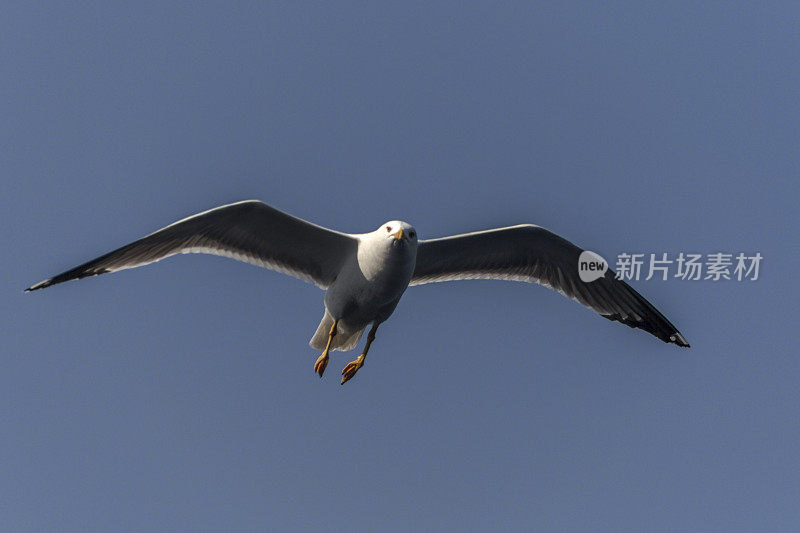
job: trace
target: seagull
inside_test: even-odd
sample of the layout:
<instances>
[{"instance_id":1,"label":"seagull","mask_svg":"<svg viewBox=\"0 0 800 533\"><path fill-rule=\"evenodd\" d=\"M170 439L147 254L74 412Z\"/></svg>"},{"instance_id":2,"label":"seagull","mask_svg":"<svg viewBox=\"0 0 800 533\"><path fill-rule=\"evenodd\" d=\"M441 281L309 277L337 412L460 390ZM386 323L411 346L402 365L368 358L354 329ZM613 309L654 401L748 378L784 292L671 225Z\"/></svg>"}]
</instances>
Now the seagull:
<instances>
[{"instance_id":1,"label":"seagull","mask_svg":"<svg viewBox=\"0 0 800 533\"><path fill-rule=\"evenodd\" d=\"M688 348L689 344L681 333L650 303L609 269L598 278L586 283L579 275L579 258L584 250L542 227L526 224L418 241L416 229L407 222L392 220L369 233L351 234L331 230L295 217L257 200L247 200L214 208L178 221L127 245L29 287L26 292L42 289L63 282L146 265L179 253L205 253L232 258L293 276L324 289L324 315L309 344L312 348L323 351L314 364L314 371L322 378L332 350L348 351L354 349L367 327L371 325L363 352L342 369L342 384L350 380L363 365L379 326L390 317L407 287L435 282L470 279L496 279L536 283L557 291L591 309L607 319L646 331L665 342Z\"/></svg>"}]
</instances>

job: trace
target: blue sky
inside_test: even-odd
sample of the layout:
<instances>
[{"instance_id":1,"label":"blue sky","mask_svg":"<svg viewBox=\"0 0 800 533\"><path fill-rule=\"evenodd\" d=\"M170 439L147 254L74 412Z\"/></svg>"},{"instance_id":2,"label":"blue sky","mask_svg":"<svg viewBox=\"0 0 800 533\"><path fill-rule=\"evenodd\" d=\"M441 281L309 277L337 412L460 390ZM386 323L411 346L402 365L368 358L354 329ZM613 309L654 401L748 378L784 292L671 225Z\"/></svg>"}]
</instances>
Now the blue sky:
<instances>
[{"instance_id":1,"label":"blue sky","mask_svg":"<svg viewBox=\"0 0 800 533\"><path fill-rule=\"evenodd\" d=\"M0 381L0 530L11 531L427 530L796 531L800 526L800 423L796 345L798 188L800 134L798 8L794 3L543 4L489 3L122 3L37 4L9 2L0 21L2 269L2 369ZM412 287L379 334L364 368L343 388L336 374L356 354L336 352L323 381L312 372L317 353L306 345L322 314L322 293L311 285L249 265L209 256L176 257L149 267L22 294L22 288L202 209L254 197L296 215L344 231L363 232L396 217L413 223L423 238L526 222L538 223L612 260L620 252L760 252L764 259L755 282L632 281L684 334L694 347L686 351L602 318L539 286L487 281Z\"/></svg>"}]
</instances>

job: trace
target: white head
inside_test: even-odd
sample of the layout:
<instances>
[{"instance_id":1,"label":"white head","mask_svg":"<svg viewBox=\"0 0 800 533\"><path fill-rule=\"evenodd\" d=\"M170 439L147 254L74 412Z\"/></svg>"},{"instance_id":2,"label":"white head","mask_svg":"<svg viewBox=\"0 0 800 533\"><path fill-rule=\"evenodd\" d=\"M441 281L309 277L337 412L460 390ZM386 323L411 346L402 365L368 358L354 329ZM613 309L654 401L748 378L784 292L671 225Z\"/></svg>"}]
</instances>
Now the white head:
<instances>
[{"instance_id":1,"label":"white head","mask_svg":"<svg viewBox=\"0 0 800 533\"><path fill-rule=\"evenodd\" d=\"M406 222L394 220L385 223L374 232L382 236L390 243L392 247L411 247L415 249L417 245L417 234L415 228Z\"/></svg>"},{"instance_id":2,"label":"white head","mask_svg":"<svg viewBox=\"0 0 800 533\"><path fill-rule=\"evenodd\" d=\"M361 243L358 248L358 261L361 272L368 280L383 275L389 276L396 280L405 279L406 285L414 270L418 242L416 229L408 223L396 220L387 222L371 232L360 237Z\"/></svg>"}]
</instances>

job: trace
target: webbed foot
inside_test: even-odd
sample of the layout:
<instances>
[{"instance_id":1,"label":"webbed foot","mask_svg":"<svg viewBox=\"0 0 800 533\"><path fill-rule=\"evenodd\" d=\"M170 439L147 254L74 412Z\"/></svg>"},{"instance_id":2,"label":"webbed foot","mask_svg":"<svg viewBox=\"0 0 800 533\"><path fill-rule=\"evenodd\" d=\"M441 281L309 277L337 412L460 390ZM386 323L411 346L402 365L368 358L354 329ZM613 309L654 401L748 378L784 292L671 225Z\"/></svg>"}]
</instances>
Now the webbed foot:
<instances>
[{"instance_id":1,"label":"webbed foot","mask_svg":"<svg viewBox=\"0 0 800 533\"><path fill-rule=\"evenodd\" d=\"M347 364L342 371L342 379L341 384L345 383L355 376L356 372L364 365L365 354L362 354L355 360Z\"/></svg>"},{"instance_id":2,"label":"webbed foot","mask_svg":"<svg viewBox=\"0 0 800 533\"><path fill-rule=\"evenodd\" d=\"M325 370L329 361L329 356L326 350L316 361L314 367L314 371L318 374L320 378L322 378Z\"/></svg>"}]
</instances>

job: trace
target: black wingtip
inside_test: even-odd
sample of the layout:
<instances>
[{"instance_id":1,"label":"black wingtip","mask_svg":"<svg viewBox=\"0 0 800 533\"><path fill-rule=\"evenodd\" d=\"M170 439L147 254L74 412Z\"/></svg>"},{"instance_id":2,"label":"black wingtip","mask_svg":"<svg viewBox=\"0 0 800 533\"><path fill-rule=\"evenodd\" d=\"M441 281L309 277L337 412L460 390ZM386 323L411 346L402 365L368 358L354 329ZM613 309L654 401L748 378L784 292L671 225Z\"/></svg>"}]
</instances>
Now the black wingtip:
<instances>
[{"instance_id":1,"label":"black wingtip","mask_svg":"<svg viewBox=\"0 0 800 533\"><path fill-rule=\"evenodd\" d=\"M681 347L687 348L691 347L687 340L683 336L680 332L677 331L670 336L668 342L673 343Z\"/></svg>"},{"instance_id":2,"label":"black wingtip","mask_svg":"<svg viewBox=\"0 0 800 533\"><path fill-rule=\"evenodd\" d=\"M661 340L670 344L674 344L683 348L691 348L691 346L684 336L682 335L680 331L676 330L672 333L670 333L669 337L663 338L662 336Z\"/></svg>"},{"instance_id":3,"label":"black wingtip","mask_svg":"<svg viewBox=\"0 0 800 533\"><path fill-rule=\"evenodd\" d=\"M48 287L53 284L52 282L52 278L49 278L33 285L24 290L25 293L34 291Z\"/></svg>"}]
</instances>

